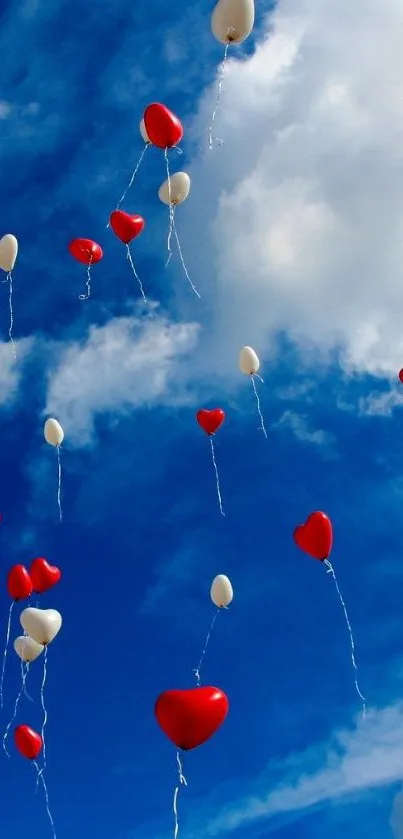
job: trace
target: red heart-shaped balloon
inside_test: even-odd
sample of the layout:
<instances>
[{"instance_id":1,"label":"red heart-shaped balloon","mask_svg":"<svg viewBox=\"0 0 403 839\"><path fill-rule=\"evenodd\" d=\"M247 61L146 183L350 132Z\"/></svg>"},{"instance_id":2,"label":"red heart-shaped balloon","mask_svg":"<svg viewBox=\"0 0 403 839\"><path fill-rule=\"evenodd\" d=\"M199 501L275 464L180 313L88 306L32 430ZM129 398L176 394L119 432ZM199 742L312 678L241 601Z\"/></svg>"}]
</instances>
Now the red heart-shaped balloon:
<instances>
[{"instance_id":1,"label":"red heart-shaped balloon","mask_svg":"<svg viewBox=\"0 0 403 839\"><path fill-rule=\"evenodd\" d=\"M185 690L170 690L161 694L155 702L155 713L157 721L168 738L181 750L187 750L195 748L209 739L223 723L227 715L229 707L229 702L224 692L217 688L209 686L210 687L198 687Z\"/></svg>"},{"instance_id":2,"label":"red heart-shaped balloon","mask_svg":"<svg viewBox=\"0 0 403 839\"><path fill-rule=\"evenodd\" d=\"M22 565L15 565L9 571L7 579L7 587L9 595L14 601L18 601L30 597L33 591L33 584L28 570Z\"/></svg>"},{"instance_id":3,"label":"red heart-shaped balloon","mask_svg":"<svg viewBox=\"0 0 403 839\"><path fill-rule=\"evenodd\" d=\"M23 756L31 760L35 760L39 755L43 746L43 741L41 735L34 731L33 729L26 725L19 725L14 732L14 739L16 747Z\"/></svg>"},{"instance_id":4,"label":"red heart-shaped balloon","mask_svg":"<svg viewBox=\"0 0 403 839\"><path fill-rule=\"evenodd\" d=\"M295 528L293 536L298 547L316 559L323 561L328 558L331 552L333 539L331 522L327 515L319 510L310 514L305 523Z\"/></svg>"},{"instance_id":5,"label":"red heart-shaped balloon","mask_svg":"<svg viewBox=\"0 0 403 839\"><path fill-rule=\"evenodd\" d=\"M183 136L183 127L177 116L164 105L160 103L151 103L145 110L143 118L147 135L152 144L163 149L175 146L180 142Z\"/></svg>"},{"instance_id":6,"label":"red heart-shaped balloon","mask_svg":"<svg viewBox=\"0 0 403 839\"><path fill-rule=\"evenodd\" d=\"M30 570L30 574L33 586L33 590L37 593L43 593L51 588L59 582L61 577L61 571L57 566L52 566L43 558L37 558L31 563Z\"/></svg>"},{"instance_id":7,"label":"red heart-shaped balloon","mask_svg":"<svg viewBox=\"0 0 403 839\"><path fill-rule=\"evenodd\" d=\"M139 215L132 215L120 210L114 210L110 216L110 225L115 234L124 244L128 244L139 235L140 235L144 228L145 222L143 218Z\"/></svg>"},{"instance_id":8,"label":"red heart-shaped balloon","mask_svg":"<svg viewBox=\"0 0 403 839\"><path fill-rule=\"evenodd\" d=\"M87 265L94 264L100 261L103 257L103 251L99 244L90 239L80 238L76 238L68 245L70 254L79 262Z\"/></svg>"},{"instance_id":9,"label":"red heart-shaped balloon","mask_svg":"<svg viewBox=\"0 0 403 839\"><path fill-rule=\"evenodd\" d=\"M198 411L196 417L199 424L206 433L211 436L216 432L225 420L225 412L221 409L216 408L212 410L202 409Z\"/></svg>"}]
</instances>

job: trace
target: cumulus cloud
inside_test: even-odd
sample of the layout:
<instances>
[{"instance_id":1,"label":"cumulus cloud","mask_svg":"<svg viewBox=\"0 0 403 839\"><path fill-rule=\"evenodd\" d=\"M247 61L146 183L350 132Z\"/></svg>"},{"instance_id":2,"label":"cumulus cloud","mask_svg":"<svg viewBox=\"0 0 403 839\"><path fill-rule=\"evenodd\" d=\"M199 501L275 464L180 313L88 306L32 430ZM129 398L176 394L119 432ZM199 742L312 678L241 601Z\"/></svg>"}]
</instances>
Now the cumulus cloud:
<instances>
[{"instance_id":1,"label":"cumulus cloud","mask_svg":"<svg viewBox=\"0 0 403 839\"><path fill-rule=\"evenodd\" d=\"M134 316L113 318L102 326L91 326L85 341L75 341L62 348L58 365L49 375L46 410L47 415L57 415L68 434L69 442L78 445L89 443L94 432L94 420L97 414L110 412L119 413L158 403L181 403L186 401L186 377L182 378L180 374L180 362L197 343L198 325L194 323L172 323L162 316L152 314L141 318Z\"/></svg>"},{"instance_id":2,"label":"cumulus cloud","mask_svg":"<svg viewBox=\"0 0 403 839\"><path fill-rule=\"evenodd\" d=\"M310 808L340 801L344 796L363 795L373 790L399 781L403 775L403 705L373 711L353 729L344 730L335 734L330 743L319 743L307 751L292 755L274 769L282 774L283 781L275 787L269 772L262 778L255 780L254 787L259 790L255 794L227 805L203 827L203 834L213 836L245 827L260 819L269 819L282 814L300 812ZM401 815L401 801L397 801L396 810L396 825Z\"/></svg>"},{"instance_id":3,"label":"cumulus cloud","mask_svg":"<svg viewBox=\"0 0 403 839\"><path fill-rule=\"evenodd\" d=\"M326 353L335 346L342 347L344 367L386 374L400 366L403 355L402 313L403 309L403 102L399 85L403 64L400 33L403 25L403 8L398 1L369 0L363 27L362 9L346 0L335 5L331 0L282 0L269 20L252 56L242 60L229 59L216 131L225 144L194 163L194 191L189 207L189 223L206 229L213 257L215 342L230 361L241 344L250 343L261 350L277 332L284 331L301 347L309 340ZM211 89L203 96L193 131L204 140L216 91Z\"/></svg>"}]
</instances>

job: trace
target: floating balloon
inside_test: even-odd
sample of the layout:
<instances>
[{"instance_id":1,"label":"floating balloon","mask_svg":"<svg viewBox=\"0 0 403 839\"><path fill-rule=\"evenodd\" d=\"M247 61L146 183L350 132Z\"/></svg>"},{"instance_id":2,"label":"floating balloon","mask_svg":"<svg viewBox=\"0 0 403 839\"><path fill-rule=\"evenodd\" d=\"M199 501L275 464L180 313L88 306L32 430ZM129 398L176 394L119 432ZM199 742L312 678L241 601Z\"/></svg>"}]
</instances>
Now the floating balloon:
<instances>
[{"instance_id":1,"label":"floating balloon","mask_svg":"<svg viewBox=\"0 0 403 839\"><path fill-rule=\"evenodd\" d=\"M84 300L88 299L91 294L91 266L99 262L103 257L103 251L100 245L91 239L81 238L76 238L69 243L69 253L79 262L88 266L87 269L87 278L86 282L87 290L86 294L79 295L79 299Z\"/></svg>"},{"instance_id":2,"label":"floating balloon","mask_svg":"<svg viewBox=\"0 0 403 839\"><path fill-rule=\"evenodd\" d=\"M325 513L317 511L310 514L305 523L300 525L295 528L293 536L296 543L299 548L313 557L321 561L325 561L330 556L333 538L331 521Z\"/></svg>"},{"instance_id":3,"label":"floating balloon","mask_svg":"<svg viewBox=\"0 0 403 839\"><path fill-rule=\"evenodd\" d=\"M160 200L165 204L169 206L172 205L176 206L184 202L188 197L190 190L190 176L185 172L177 172L164 181L160 187L158 193Z\"/></svg>"},{"instance_id":4,"label":"floating balloon","mask_svg":"<svg viewBox=\"0 0 403 839\"><path fill-rule=\"evenodd\" d=\"M20 621L23 628L31 638L39 644L46 646L52 642L60 630L62 625L62 617L59 612L53 609L42 610L37 608L30 607L23 610L20 617Z\"/></svg>"},{"instance_id":5,"label":"floating balloon","mask_svg":"<svg viewBox=\"0 0 403 839\"><path fill-rule=\"evenodd\" d=\"M183 137L183 127L177 116L164 105L160 103L151 103L145 110L143 118L145 131L150 143L160 148L165 149L178 145Z\"/></svg>"},{"instance_id":6,"label":"floating balloon","mask_svg":"<svg viewBox=\"0 0 403 839\"><path fill-rule=\"evenodd\" d=\"M211 588L211 598L214 604L219 608L225 608L229 606L233 599L233 589L230 580L226 575L220 574L214 578Z\"/></svg>"},{"instance_id":7,"label":"floating balloon","mask_svg":"<svg viewBox=\"0 0 403 839\"><path fill-rule=\"evenodd\" d=\"M30 570L30 574L34 592L40 594L46 592L60 581L61 577L61 572L59 568L51 565L43 558L37 558L31 563Z\"/></svg>"},{"instance_id":8,"label":"floating balloon","mask_svg":"<svg viewBox=\"0 0 403 839\"><path fill-rule=\"evenodd\" d=\"M263 379L257 374L260 367L260 361L254 349L248 346L244 346L239 353L239 367L242 373L250 377L257 405L258 414L260 419L260 428L267 440L267 434L261 409L259 396L255 382L255 377L259 378L263 384Z\"/></svg>"},{"instance_id":9,"label":"floating balloon","mask_svg":"<svg viewBox=\"0 0 403 839\"><path fill-rule=\"evenodd\" d=\"M223 510L222 501L218 471L215 457L215 453L213 441L213 437L224 421L225 417L225 412L221 409L214 409L212 410L202 409L197 412L196 418L201 428L209 435L210 439L211 451L214 470L215 474L217 494L221 515L226 516Z\"/></svg>"},{"instance_id":10,"label":"floating balloon","mask_svg":"<svg viewBox=\"0 0 403 839\"><path fill-rule=\"evenodd\" d=\"M33 730L33 729L26 725L20 725L15 729L14 736L15 744L18 751L25 757L30 760L36 760L42 749L43 745L42 736Z\"/></svg>"},{"instance_id":11,"label":"floating balloon","mask_svg":"<svg viewBox=\"0 0 403 839\"><path fill-rule=\"evenodd\" d=\"M62 522L61 491L61 487L62 473L60 453L60 447L64 439L64 432L62 427L56 419L52 418L48 418L45 423L44 428L44 434L46 442L57 449L58 475L58 480L57 499L59 511L59 518Z\"/></svg>"},{"instance_id":12,"label":"floating balloon","mask_svg":"<svg viewBox=\"0 0 403 839\"><path fill-rule=\"evenodd\" d=\"M221 98L229 47L240 43L246 39L253 29L254 21L254 0L219 0L212 13L211 20L211 27L214 37L221 43L225 45L223 60L220 68L216 99L209 128L209 149L213 149L213 129ZM214 138L218 145L222 144L221 140Z\"/></svg>"},{"instance_id":13,"label":"floating balloon","mask_svg":"<svg viewBox=\"0 0 403 839\"><path fill-rule=\"evenodd\" d=\"M202 429L210 436L215 434L217 430L221 427L225 419L225 412L221 409L217 408L212 410L204 409L199 410L196 415L197 421Z\"/></svg>"},{"instance_id":14,"label":"floating balloon","mask_svg":"<svg viewBox=\"0 0 403 839\"><path fill-rule=\"evenodd\" d=\"M146 301L146 299L142 283L136 271L129 245L129 243L139 236L144 229L145 223L144 219L139 215L132 215L120 210L116 210L111 213L109 223L117 238L126 245L127 255L128 260L134 275L138 281L143 300Z\"/></svg>"},{"instance_id":15,"label":"floating balloon","mask_svg":"<svg viewBox=\"0 0 403 839\"><path fill-rule=\"evenodd\" d=\"M172 256L171 242L173 234L175 239L182 267L186 277L193 291L200 299L200 295L193 283L189 275L184 258L176 226L175 215L176 208L187 199L190 191L190 178L188 174L184 172L178 172L171 176L167 160L167 178L161 185L158 191L158 195L162 203L169 207L169 224L167 240L167 244L168 258L165 266L167 266Z\"/></svg>"},{"instance_id":16,"label":"floating balloon","mask_svg":"<svg viewBox=\"0 0 403 839\"><path fill-rule=\"evenodd\" d=\"M366 717L366 700L360 689L358 681L358 670L355 658L355 644L352 629L345 602L342 595L334 569L329 559L332 548L333 537L331 521L327 515L319 510L310 514L305 523L296 527L293 534L297 546L306 553L325 564L328 571L332 576L336 590L343 612L349 636L351 653L351 659L354 672L354 682L356 691L362 702L363 717Z\"/></svg>"},{"instance_id":17,"label":"floating balloon","mask_svg":"<svg viewBox=\"0 0 403 839\"><path fill-rule=\"evenodd\" d=\"M250 35L253 29L255 16L254 0L219 0L213 11L211 19L211 26L214 37L221 43L225 45L240 44Z\"/></svg>"},{"instance_id":18,"label":"floating balloon","mask_svg":"<svg viewBox=\"0 0 403 839\"><path fill-rule=\"evenodd\" d=\"M44 436L47 443L55 447L59 447L62 443L64 439L64 433L63 429L60 424L56 419L52 418L48 418L45 423L44 428Z\"/></svg>"},{"instance_id":19,"label":"floating balloon","mask_svg":"<svg viewBox=\"0 0 403 839\"><path fill-rule=\"evenodd\" d=\"M7 589L11 598L16 602L30 597L33 591L33 584L28 570L22 565L14 565L8 573L7 582Z\"/></svg>"},{"instance_id":20,"label":"floating balloon","mask_svg":"<svg viewBox=\"0 0 403 839\"><path fill-rule=\"evenodd\" d=\"M403 368L402 368L399 373L399 378L401 383L403 383Z\"/></svg>"},{"instance_id":21,"label":"floating balloon","mask_svg":"<svg viewBox=\"0 0 403 839\"><path fill-rule=\"evenodd\" d=\"M155 704L155 715L158 723L165 734L179 749L186 751L198 747L211 738L223 723L227 715L229 707L228 700L224 692L217 688L209 686L193 688L185 690L170 690L163 693L159 696Z\"/></svg>"},{"instance_id":22,"label":"floating balloon","mask_svg":"<svg viewBox=\"0 0 403 839\"><path fill-rule=\"evenodd\" d=\"M14 650L23 662L28 663L35 661L43 652L45 648L43 644L39 644L28 635L16 637L14 644Z\"/></svg>"},{"instance_id":23,"label":"floating balloon","mask_svg":"<svg viewBox=\"0 0 403 839\"><path fill-rule=\"evenodd\" d=\"M16 261L18 253L18 242L16 237L12 234L5 234L0 240L0 267L7 275L6 280L9 284L9 311L10 315L9 328L9 339L12 344L14 357L16 358L16 354L15 343L13 339L13 279L12 274Z\"/></svg>"},{"instance_id":24,"label":"floating balloon","mask_svg":"<svg viewBox=\"0 0 403 839\"><path fill-rule=\"evenodd\" d=\"M260 366L260 361L254 349L248 346L244 346L240 351L239 356L239 365L241 372L247 375L253 375L258 373Z\"/></svg>"}]
</instances>

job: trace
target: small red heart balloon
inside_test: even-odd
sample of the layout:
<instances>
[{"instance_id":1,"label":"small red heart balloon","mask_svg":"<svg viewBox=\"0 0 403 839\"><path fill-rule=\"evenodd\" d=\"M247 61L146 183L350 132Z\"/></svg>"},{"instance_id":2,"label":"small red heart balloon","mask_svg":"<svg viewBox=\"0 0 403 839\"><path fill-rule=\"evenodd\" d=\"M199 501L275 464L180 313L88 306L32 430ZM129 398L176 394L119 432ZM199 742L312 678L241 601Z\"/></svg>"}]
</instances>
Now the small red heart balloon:
<instances>
[{"instance_id":1,"label":"small red heart balloon","mask_svg":"<svg viewBox=\"0 0 403 839\"><path fill-rule=\"evenodd\" d=\"M43 741L41 735L34 731L33 729L26 725L20 725L15 729L14 736L15 746L22 755L30 760L35 760L39 755L43 746Z\"/></svg>"},{"instance_id":2,"label":"small red heart balloon","mask_svg":"<svg viewBox=\"0 0 403 839\"><path fill-rule=\"evenodd\" d=\"M132 215L120 210L114 210L110 216L110 225L115 234L124 244L128 244L139 235L140 235L144 228L145 222L143 218L139 215Z\"/></svg>"},{"instance_id":3,"label":"small red heart balloon","mask_svg":"<svg viewBox=\"0 0 403 839\"><path fill-rule=\"evenodd\" d=\"M7 589L10 596L14 601L18 601L30 597L33 591L33 584L28 570L22 565L15 565L9 571L7 579Z\"/></svg>"},{"instance_id":4,"label":"small red heart balloon","mask_svg":"<svg viewBox=\"0 0 403 839\"><path fill-rule=\"evenodd\" d=\"M296 543L299 548L313 557L319 560L323 561L328 558L331 552L333 539L331 522L327 515L319 510L310 514L305 523L295 528L293 536Z\"/></svg>"},{"instance_id":5,"label":"small red heart balloon","mask_svg":"<svg viewBox=\"0 0 403 839\"><path fill-rule=\"evenodd\" d=\"M43 593L51 588L59 582L61 577L61 570L55 566L51 566L45 558L37 558L31 563L30 570L30 575L35 593Z\"/></svg>"},{"instance_id":6,"label":"small red heart balloon","mask_svg":"<svg viewBox=\"0 0 403 839\"><path fill-rule=\"evenodd\" d=\"M217 688L209 686L210 687L200 687L184 690L170 690L161 694L155 702L155 713L157 721L168 738L179 748L184 751L195 748L205 742L215 733L225 720L229 707L229 702L224 692Z\"/></svg>"},{"instance_id":7,"label":"small red heart balloon","mask_svg":"<svg viewBox=\"0 0 403 839\"><path fill-rule=\"evenodd\" d=\"M183 137L183 127L177 116L173 113L164 105L160 103L151 103L145 110L143 118L147 135L151 143L156 146L163 149L175 146L180 142Z\"/></svg>"},{"instance_id":8,"label":"small red heart balloon","mask_svg":"<svg viewBox=\"0 0 403 839\"><path fill-rule=\"evenodd\" d=\"M70 242L69 246L68 246L70 254L79 262L88 265L98 263L103 257L103 251L99 244L90 239L80 238L76 238Z\"/></svg>"},{"instance_id":9,"label":"small red heart balloon","mask_svg":"<svg viewBox=\"0 0 403 839\"><path fill-rule=\"evenodd\" d=\"M199 424L206 433L211 436L216 432L225 420L225 412L221 409L216 408L212 410L202 409L198 411L196 417Z\"/></svg>"}]
</instances>

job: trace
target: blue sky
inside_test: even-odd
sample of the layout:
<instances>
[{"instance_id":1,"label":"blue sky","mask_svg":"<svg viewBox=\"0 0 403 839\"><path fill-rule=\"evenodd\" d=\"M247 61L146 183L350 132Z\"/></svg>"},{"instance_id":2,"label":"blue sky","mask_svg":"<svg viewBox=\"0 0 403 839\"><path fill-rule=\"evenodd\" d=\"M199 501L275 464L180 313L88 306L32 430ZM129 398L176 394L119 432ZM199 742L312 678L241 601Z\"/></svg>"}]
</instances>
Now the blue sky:
<instances>
[{"instance_id":1,"label":"blue sky","mask_svg":"<svg viewBox=\"0 0 403 839\"><path fill-rule=\"evenodd\" d=\"M403 837L402 798L403 671L401 617L402 500L401 391L395 377L403 358L401 330L402 105L395 81L402 73L401 4L374 0L365 17L345 0L285 0L276 7L258 3L254 36L229 60L216 128L224 144L210 153L206 149L222 51L210 34L211 7L206 2L141 5L105 0L92 7L73 2L3 4L1 15L1 233L13 232L21 244L13 279L17 365L8 342L0 343L1 469L4 479L0 500L4 579L10 565L43 556L63 570L62 584L42 597L42 605L61 610L64 626L49 651L47 753L47 780L58 839L80 834L96 839L163 839L173 835L172 794L176 779L175 751L156 726L153 701L163 689L189 687L214 610L209 597L211 581L218 572L229 575L236 593L230 610L219 616L204 665L202 682L223 688L230 700L230 714L213 740L186 756L187 787L180 799L181 837L335 838L347 830L351 839L384 838ZM171 171L186 169L193 179L189 200L177 210L177 224L189 270L203 300L192 295L176 256L165 270L167 213L156 194L165 176L163 152L149 149L124 209L144 215L147 227L132 251L151 306L141 307L123 247L105 227L142 149L137 124L150 101L164 101L185 122L183 156L171 156ZM2 761L2 826L9 839L51 834L33 770L15 753ZM354 686L348 637L333 583L320 564L296 551L291 532L315 508L328 512L334 525L333 561L353 625L360 680L370 711L364 724ZM194 418L199 407L222 407L228 416L215 441L226 518L219 515L209 445ZM71 259L66 246L75 236L92 237L104 247L104 260L92 269L92 300L80 303L86 270ZM244 343L256 347L265 384L258 384L269 440L260 434L251 385L238 371L238 350ZM63 424L63 524L58 523L56 458L43 439L43 422L51 414ZM21 703L18 721L40 728L40 660L32 668L27 688L35 701ZM19 688L19 662L11 650L6 671L4 728ZM8 336L7 286L1 287L0 331ZM3 593L4 625L9 604ZM12 637L20 633L15 615Z\"/></svg>"}]
</instances>

